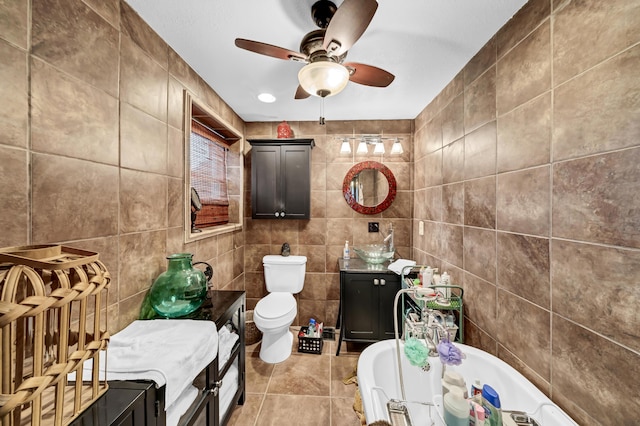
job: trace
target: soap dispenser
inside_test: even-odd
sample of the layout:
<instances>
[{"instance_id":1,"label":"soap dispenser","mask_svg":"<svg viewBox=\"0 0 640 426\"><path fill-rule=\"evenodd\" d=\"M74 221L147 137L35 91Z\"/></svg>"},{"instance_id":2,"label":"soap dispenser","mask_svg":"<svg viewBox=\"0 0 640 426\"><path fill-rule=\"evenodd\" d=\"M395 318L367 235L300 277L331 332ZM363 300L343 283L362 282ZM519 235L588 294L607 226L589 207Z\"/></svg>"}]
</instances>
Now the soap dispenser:
<instances>
[{"instance_id":1,"label":"soap dispenser","mask_svg":"<svg viewBox=\"0 0 640 426\"><path fill-rule=\"evenodd\" d=\"M347 260L350 259L350 253L349 242L348 239L345 243L345 245L343 251L343 259Z\"/></svg>"}]
</instances>

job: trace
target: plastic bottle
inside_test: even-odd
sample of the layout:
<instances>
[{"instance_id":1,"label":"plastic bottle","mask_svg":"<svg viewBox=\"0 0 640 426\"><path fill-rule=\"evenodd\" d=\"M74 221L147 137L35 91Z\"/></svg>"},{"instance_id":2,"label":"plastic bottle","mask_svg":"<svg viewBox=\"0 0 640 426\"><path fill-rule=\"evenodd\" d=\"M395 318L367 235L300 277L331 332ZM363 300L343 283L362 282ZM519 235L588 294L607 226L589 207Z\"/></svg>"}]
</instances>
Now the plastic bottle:
<instances>
[{"instance_id":1,"label":"plastic bottle","mask_svg":"<svg viewBox=\"0 0 640 426\"><path fill-rule=\"evenodd\" d=\"M419 271L418 275L420 286L426 286L425 282L424 281L424 274L425 268L423 267L421 267Z\"/></svg>"},{"instance_id":2,"label":"plastic bottle","mask_svg":"<svg viewBox=\"0 0 640 426\"><path fill-rule=\"evenodd\" d=\"M446 426L469 426L469 403L463 396L460 389L455 388L443 396L444 418Z\"/></svg>"},{"instance_id":3,"label":"plastic bottle","mask_svg":"<svg viewBox=\"0 0 640 426\"><path fill-rule=\"evenodd\" d=\"M442 383L442 391L443 397L449 392L455 389L459 390L463 398L467 398L468 397L466 388L466 384L463 376L458 373L454 371L446 370L444 376L441 381Z\"/></svg>"},{"instance_id":4,"label":"plastic bottle","mask_svg":"<svg viewBox=\"0 0 640 426\"><path fill-rule=\"evenodd\" d=\"M482 390L482 403L485 414L485 424L488 426L502 426L502 420L501 405L498 393L489 385L485 384Z\"/></svg>"},{"instance_id":5,"label":"plastic bottle","mask_svg":"<svg viewBox=\"0 0 640 426\"><path fill-rule=\"evenodd\" d=\"M479 379L475 379L473 385L472 383L471 388L470 397L483 394L482 393L482 387L481 383Z\"/></svg>"},{"instance_id":6,"label":"plastic bottle","mask_svg":"<svg viewBox=\"0 0 640 426\"><path fill-rule=\"evenodd\" d=\"M434 270L429 266L427 266L424 271L423 276L423 286L430 286L433 284L433 280Z\"/></svg>"},{"instance_id":7,"label":"plastic bottle","mask_svg":"<svg viewBox=\"0 0 640 426\"><path fill-rule=\"evenodd\" d=\"M475 416L475 426L485 426L485 412L483 407L478 404L475 404L475 408L474 412Z\"/></svg>"},{"instance_id":8,"label":"plastic bottle","mask_svg":"<svg viewBox=\"0 0 640 426\"><path fill-rule=\"evenodd\" d=\"M345 243L345 245L343 251L343 259L347 260L350 259L350 251L348 239Z\"/></svg>"},{"instance_id":9,"label":"plastic bottle","mask_svg":"<svg viewBox=\"0 0 640 426\"><path fill-rule=\"evenodd\" d=\"M440 285L444 286L448 286L451 285L450 277L448 273L446 271L442 274L441 278ZM442 290L446 298L450 298L451 295L450 288L443 288Z\"/></svg>"},{"instance_id":10,"label":"plastic bottle","mask_svg":"<svg viewBox=\"0 0 640 426\"><path fill-rule=\"evenodd\" d=\"M307 336L310 337L317 337L315 336L316 328L316 320L312 318L311 318L309 322L309 324L307 332Z\"/></svg>"}]
</instances>

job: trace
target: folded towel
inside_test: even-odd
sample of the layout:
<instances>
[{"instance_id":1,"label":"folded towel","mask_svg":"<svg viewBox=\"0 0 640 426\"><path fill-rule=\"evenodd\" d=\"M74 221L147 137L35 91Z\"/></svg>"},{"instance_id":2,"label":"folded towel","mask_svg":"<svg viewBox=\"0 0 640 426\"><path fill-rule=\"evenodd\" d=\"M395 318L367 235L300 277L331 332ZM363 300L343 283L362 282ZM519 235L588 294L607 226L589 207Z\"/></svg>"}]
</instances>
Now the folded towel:
<instances>
[{"instance_id":1,"label":"folded towel","mask_svg":"<svg viewBox=\"0 0 640 426\"><path fill-rule=\"evenodd\" d=\"M199 394L198 390L195 386L191 385L184 389L173 404L165 409L166 413L166 426L177 426L181 417L193 403Z\"/></svg>"},{"instance_id":2,"label":"folded towel","mask_svg":"<svg viewBox=\"0 0 640 426\"><path fill-rule=\"evenodd\" d=\"M410 266L415 266L416 262L412 260L402 259L400 259L395 261L388 266L388 269L394 272L399 275L401 275L404 268Z\"/></svg>"},{"instance_id":3,"label":"folded towel","mask_svg":"<svg viewBox=\"0 0 640 426\"><path fill-rule=\"evenodd\" d=\"M221 421L228 409L235 394L238 389L238 372L237 361L230 367L225 376L220 389L219 410L219 418Z\"/></svg>"},{"instance_id":4,"label":"folded towel","mask_svg":"<svg viewBox=\"0 0 640 426\"><path fill-rule=\"evenodd\" d=\"M107 351L106 364L104 354L100 352L100 377L104 378L105 366L107 380L153 380L158 388L166 384L165 407L170 407L203 369L216 358L218 347L218 336L216 324L211 321L156 319L158 320L137 320L111 337ZM91 359L84 363L83 380L91 380ZM69 374L69 380L74 380L75 373Z\"/></svg>"},{"instance_id":5,"label":"folded towel","mask_svg":"<svg viewBox=\"0 0 640 426\"><path fill-rule=\"evenodd\" d=\"M234 332L231 332L226 326L221 328L218 334L219 340L219 348L218 352L219 354L218 365L220 370L224 367L228 360L235 343L239 338L238 334Z\"/></svg>"}]
</instances>

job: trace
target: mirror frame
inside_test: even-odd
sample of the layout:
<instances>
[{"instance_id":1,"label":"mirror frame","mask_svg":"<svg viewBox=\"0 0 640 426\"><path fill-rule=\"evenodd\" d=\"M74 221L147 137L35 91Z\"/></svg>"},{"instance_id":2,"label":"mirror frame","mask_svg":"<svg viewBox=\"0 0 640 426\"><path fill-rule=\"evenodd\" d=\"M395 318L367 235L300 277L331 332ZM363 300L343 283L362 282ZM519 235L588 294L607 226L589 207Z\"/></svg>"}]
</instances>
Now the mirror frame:
<instances>
[{"instance_id":1,"label":"mirror frame","mask_svg":"<svg viewBox=\"0 0 640 426\"><path fill-rule=\"evenodd\" d=\"M375 161L365 161L355 164L347 173L343 182L343 195L348 205L354 210L359 213L369 215L378 214L384 211L389 207L396 197L397 187L396 179L390 169L383 164ZM369 169L373 169L382 173L386 178L388 183L389 189L387 196L380 204L371 207L358 204L350 190L350 184L353 178L362 171Z\"/></svg>"},{"instance_id":2,"label":"mirror frame","mask_svg":"<svg viewBox=\"0 0 640 426\"><path fill-rule=\"evenodd\" d=\"M184 244L220 234L242 230L244 218L244 154L244 138L243 134L211 109L207 104L188 91L184 89L184 103L183 107L184 113L183 133L184 139L184 167L183 212ZM191 233L191 178L190 149L191 121L194 116L204 119L206 123L223 137L230 142L229 146L238 144L234 151L238 151L241 157L239 169L239 187L240 192L237 222L231 222L227 224L203 228L197 233ZM195 108L196 114L192 114Z\"/></svg>"}]
</instances>

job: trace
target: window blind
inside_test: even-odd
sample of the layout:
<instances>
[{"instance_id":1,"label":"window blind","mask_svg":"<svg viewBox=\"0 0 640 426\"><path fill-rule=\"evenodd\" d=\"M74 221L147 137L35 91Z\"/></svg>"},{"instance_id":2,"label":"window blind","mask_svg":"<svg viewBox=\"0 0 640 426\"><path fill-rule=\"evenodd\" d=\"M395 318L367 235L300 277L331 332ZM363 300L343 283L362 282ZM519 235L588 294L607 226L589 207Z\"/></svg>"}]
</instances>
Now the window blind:
<instances>
[{"instance_id":1,"label":"window blind","mask_svg":"<svg viewBox=\"0 0 640 426\"><path fill-rule=\"evenodd\" d=\"M196 227L204 227L229 223L228 208L229 202L227 186L227 154L228 150L227 145L219 141L219 137L212 130L193 119L190 138L191 184L198 192L202 205L201 211L197 213Z\"/></svg>"}]
</instances>

